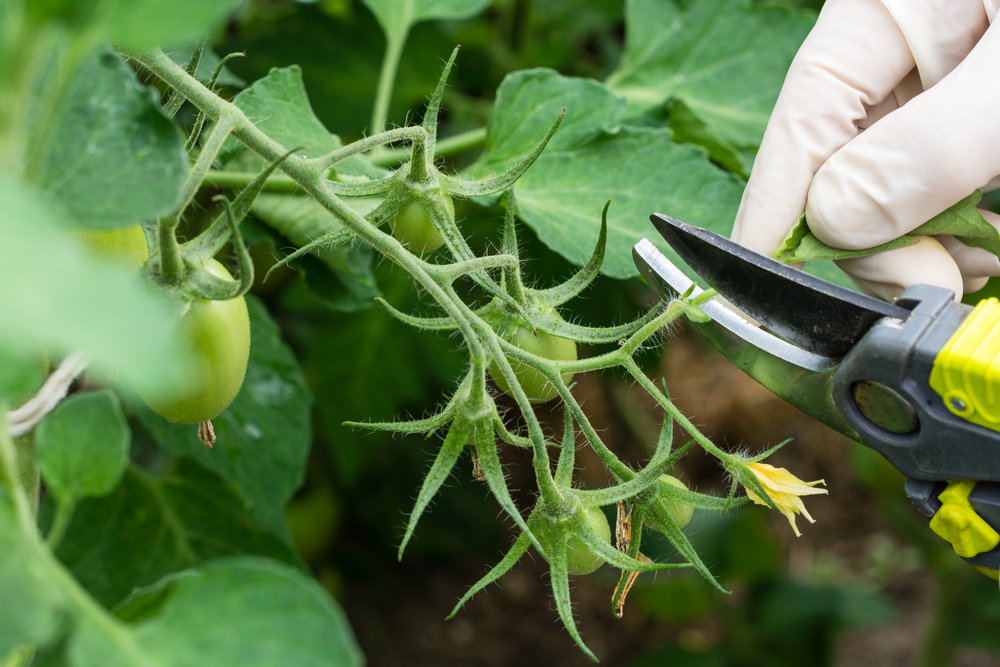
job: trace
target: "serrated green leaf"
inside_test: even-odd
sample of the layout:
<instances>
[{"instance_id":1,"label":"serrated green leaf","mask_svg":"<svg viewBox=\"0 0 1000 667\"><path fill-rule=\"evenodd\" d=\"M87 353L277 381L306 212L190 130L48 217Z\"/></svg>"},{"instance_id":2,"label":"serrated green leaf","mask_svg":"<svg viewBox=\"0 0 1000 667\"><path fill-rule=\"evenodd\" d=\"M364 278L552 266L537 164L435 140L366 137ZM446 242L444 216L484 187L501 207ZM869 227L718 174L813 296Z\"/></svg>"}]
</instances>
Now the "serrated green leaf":
<instances>
[{"instance_id":1,"label":"serrated green leaf","mask_svg":"<svg viewBox=\"0 0 1000 667\"><path fill-rule=\"evenodd\" d=\"M290 547L281 539L253 522L246 502L234 487L193 461L180 459L170 471L162 476L153 476L134 466L127 469L120 485L109 496L80 502L58 551L59 558L87 590L105 605L118 603L137 587L147 586L173 572L198 565L213 558L242 554L266 556L290 563L296 563Z\"/></svg>"},{"instance_id":2,"label":"serrated green leaf","mask_svg":"<svg viewBox=\"0 0 1000 667\"><path fill-rule=\"evenodd\" d=\"M124 47L138 49L204 39L240 4L240 0L32 0L28 5L33 16L44 19L59 19L74 29L98 41L108 41Z\"/></svg>"},{"instance_id":3,"label":"serrated green leaf","mask_svg":"<svg viewBox=\"0 0 1000 667\"><path fill-rule=\"evenodd\" d=\"M258 128L280 143L287 149L302 145L304 154L315 157L339 148L344 145L338 136L328 131L315 115L303 84L301 69L296 65L271 69L268 75L256 81L234 98L234 102ZM384 175L385 171L373 166L367 158L360 154L337 163L336 168L338 173L375 178ZM230 158L245 149L230 138L224 151ZM252 158L253 165L264 165L260 158ZM254 168L244 164L243 168Z\"/></svg>"},{"instance_id":4,"label":"serrated green leaf","mask_svg":"<svg viewBox=\"0 0 1000 667\"><path fill-rule=\"evenodd\" d=\"M515 186L520 216L539 236L542 241L572 262L584 264L600 231L602 209L607 199L613 200L608 216L607 250L601 273L617 278L627 278L639 274L631 259L631 248L640 238L647 237L680 266L685 266L649 224L651 212L663 212L697 226L728 235L741 196L742 185L737 179L712 166L700 148L675 143L670 132L664 129L627 129L578 148L556 151L546 150Z\"/></svg>"},{"instance_id":5,"label":"serrated green leaf","mask_svg":"<svg viewBox=\"0 0 1000 667\"><path fill-rule=\"evenodd\" d=\"M587 79L568 77L548 69L531 69L508 74L497 89L496 98L487 127L486 147L483 153L467 171L470 177L482 177L502 173L526 157L535 147L539 139L545 135L565 107L565 118L547 146L546 152L579 146L606 133L614 132L625 109L625 101L597 82Z\"/></svg>"},{"instance_id":6,"label":"serrated green leaf","mask_svg":"<svg viewBox=\"0 0 1000 667\"><path fill-rule=\"evenodd\" d=\"M109 390L101 390L72 396L61 403L40 422L36 430L36 452L39 468L49 490L62 502L72 502L88 496L101 496L111 492L118 484L127 463L131 433L116 395Z\"/></svg>"},{"instance_id":7,"label":"serrated green leaf","mask_svg":"<svg viewBox=\"0 0 1000 667\"><path fill-rule=\"evenodd\" d=\"M707 150L711 159L727 170L747 178L750 171L749 162L737 147L721 137L714 127L707 124L682 101L678 99L670 100L668 109L669 119L669 127L673 131L675 140L681 143L690 143L701 146Z\"/></svg>"},{"instance_id":8,"label":"serrated green leaf","mask_svg":"<svg viewBox=\"0 0 1000 667\"><path fill-rule=\"evenodd\" d=\"M161 111L154 92L140 84L132 70L115 53L101 52L87 59L75 74L51 132L37 140L46 142L38 170L32 173L32 178L47 196L60 203L80 225L96 228L115 228L154 218L172 211L178 205L179 191L187 170L182 133Z\"/></svg>"},{"instance_id":9,"label":"serrated green leaf","mask_svg":"<svg viewBox=\"0 0 1000 667\"><path fill-rule=\"evenodd\" d=\"M0 282L7 287L0 291L0 312L17 315L0 318L0 340L6 349L31 354L66 354L77 351L85 352L97 367L114 372L134 386L155 389L172 373L183 371L184 358L178 342L170 335L172 318L164 301L128 269L96 260L67 229L69 225L55 206L29 185L0 176L0 198L5 208L0 220Z\"/></svg>"},{"instance_id":10,"label":"serrated green leaf","mask_svg":"<svg viewBox=\"0 0 1000 667\"><path fill-rule=\"evenodd\" d=\"M625 47L620 64L607 80L608 87L629 100L629 114L639 114L662 105L672 98L679 99L725 141L740 146L758 145L792 58L815 21L815 12L757 5L745 0L700 0L681 4L666 0L629 0L626 4L626 32Z\"/></svg>"},{"instance_id":11,"label":"serrated green leaf","mask_svg":"<svg viewBox=\"0 0 1000 667\"><path fill-rule=\"evenodd\" d=\"M269 667L277 664L351 667L363 665L363 658L343 611L315 581L299 570L265 559L245 557L219 560L164 580L148 591L139 591L119 611L127 619L129 612L144 596L155 595L160 598L158 613L131 626L131 633L139 646L159 664L182 665L232 665ZM80 665L104 665L100 655L70 650L83 660Z\"/></svg>"},{"instance_id":12,"label":"serrated green leaf","mask_svg":"<svg viewBox=\"0 0 1000 667\"><path fill-rule=\"evenodd\" d=\"M213 421L217 440L213 449L208 449L198 440L193 426L167 422L144 406L135 405L137 416L159 445L177 454L193 458L234 485L252 509L253 516L263 525L273 528L282 525L282 507L301 484L311 440L310 412L312 396L294 354L281 339L279 330L263 305L253 297L247 297L251 320L251 353L243 387L231 406Z\"/></svg>"},{"instance_id":13,"label":"serrated green leaf","mask_svg":"<svg viewBox=\"0 0 1000 667\"><path fill-rule=\"evenodd\" d=\"M438 19L449 19L454 20L468 18L477 14L490 4L493 0L363 0L365 5L371 10L389 39L399 39L406 35L412 25L422 21Z\"/></svg>"}]
</instances>

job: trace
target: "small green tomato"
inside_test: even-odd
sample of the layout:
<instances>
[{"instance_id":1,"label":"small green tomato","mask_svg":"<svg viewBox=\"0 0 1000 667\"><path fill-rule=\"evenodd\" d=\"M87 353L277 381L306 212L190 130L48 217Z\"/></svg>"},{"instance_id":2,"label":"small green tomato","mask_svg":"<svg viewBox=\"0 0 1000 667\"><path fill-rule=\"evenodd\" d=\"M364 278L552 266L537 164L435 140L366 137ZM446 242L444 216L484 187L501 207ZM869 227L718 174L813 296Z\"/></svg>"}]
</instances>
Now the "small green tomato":
<instances>
[{"instance_id":1,"label":"small green tomato","mask_svg":"<svg viewBox=\"0 0 1000 667\"><path fill-rule=\"evenodd\" d=\"M501 335L507 341L525 351L550 360L561 361L574 360L578 359L576 343L572 340L560 337L541 331L533 333L527 327L516 326ZM558 396L558 389L538 370L518 360L510 359L510 364L519 383L532 403L544 403ZM495 364L489 364L488 371L495 384L503 391L511 395L510 386ZM568 383L572 378L574 373L562 373L562 379Z\"/></svg>"},{"instance_id":2,"label":"small green tomato","mask_svg":"<svg viewBox=\"0 0 1000 667\"><path fill-rule=\"evenodd\" d=\"M393 236L412 252L418 255L424 255L434 251L444 244L444 240L433 223L422 205L418 201L413 201L391 218L389 224ZM442 193L441 197L453 220L455 214L453 199L446 193Z\"/></svg>"},{"instance_id":3,"label":"small green tomato","mask_svg":"<svg viewBox=\"0 0 1000 667\"><path fill-rule=\"evenodd\" d=\"M248 363L250 344L250 327L247 306L243 296L228 300L195 300L178 322L176 334L186 342L194 353L193 374L185 379L185 385L161 393L140 395L149 407L169 421L194 424L209 420L217 416L231 404L242 386ZM217 261L211 259L206 268L220 278L231 279L229 272Z\"/></svg>"},{"instance_id":4,"label":"small green tomato","mask_svg":"<svg viewBox=\"0 0 1000 667\"><path fill-rule=\"evenodd\" d=\"M567 541L567 570L569 574L576 575L590 574L606 562L599 556L593 553L583 542L571 535ZM584 521L605 541L610 544L611 536L611 530L608 520L600 508L590 507L581 511L577 520ZM550 536L544 525L546 521L536 514L529 519L528 526L544 548L548 551Z\"/></svg>"},{"instance_id":5,"label":"small green tomato","mask_svg":"<svg viewBox=\"0 0 1000 667\"><path fill-rule=\"evenodd\" d=\"M679 502L671 501L661 498L660 502L670 516L680 528L684 528L691 520L694 512L694 508ZM663 474L659 479L660 485L670 485L682 489L687 490L688 488L680 479L668 474Z\"/></svg>"},{"instance_id":6,"label":"small green tomato","mask_svg":"<svg viewBox=\"0 0 1000 667\"><path fill-rule=\"evenodd\" d=\"M136 224L126 227L108 230L90 230L82 231L80 235L86 246L92 250L94 254L101 258L116 262L126 267L134 270L143 264L148 256L148 250L145 235L140 225Z\"/></svg>"}]
</instances>

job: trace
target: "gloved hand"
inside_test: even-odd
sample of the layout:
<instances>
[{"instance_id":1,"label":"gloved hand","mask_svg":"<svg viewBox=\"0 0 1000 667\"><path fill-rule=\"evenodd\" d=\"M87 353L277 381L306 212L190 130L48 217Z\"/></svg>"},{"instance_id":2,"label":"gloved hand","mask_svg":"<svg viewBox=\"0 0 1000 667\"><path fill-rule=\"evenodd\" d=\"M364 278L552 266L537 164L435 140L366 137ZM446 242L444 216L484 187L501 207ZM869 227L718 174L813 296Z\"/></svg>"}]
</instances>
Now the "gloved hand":
<instances>
[{"instance_id":1,"label":"gloved hand","mask_svg":"<svg viewBox=\"0 0 1000 667\"><path fill-rule=\"evenodd\" d=\"M1000 0L827 0L814 27L794 59L769 122L736 218L733 239L763 254L772 255L803 210L812 232L827 245L847 249L868 248L901 236L1000 175L1000 25L989 25L1000 9ZM1000 275L1000 261L988 251L965 246L952 237L940 236L889 252L838 262L861 288L890 300L915 283L937 284L961 292L979 290L990 275ZM1000 216L983 212L989 222L1000 228Z\"/></svg>"}]
</instances>

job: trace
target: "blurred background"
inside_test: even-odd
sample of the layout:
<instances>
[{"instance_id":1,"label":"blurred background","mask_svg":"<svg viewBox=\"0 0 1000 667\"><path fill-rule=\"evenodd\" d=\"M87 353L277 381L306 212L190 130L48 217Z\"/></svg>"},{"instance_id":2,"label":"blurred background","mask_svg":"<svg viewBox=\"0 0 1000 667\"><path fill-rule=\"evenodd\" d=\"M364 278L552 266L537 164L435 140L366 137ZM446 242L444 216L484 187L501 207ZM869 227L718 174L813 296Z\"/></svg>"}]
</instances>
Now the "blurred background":
<instances>
[{"instance_id":1,"label":"blurred background","mask_svg":"<svg viewBox=\"0 0 1000 667\"><path fill-rule=\"evenodd\" d=\"M783 517L754 506L720 516L699 511L686 530L705 562L733 594L724 597L693 574L641 574L619 620L612 615L610 598L620 573L608 567L571 581L575 614L585 640L608 665L702 667L721 665L1000 665L1000 599L996 584L970 569L930 532L902 493L902 478L873 452L844 439L778 400L679 326L639 359L650 374L663 374L675 400L702 430L721 446L755 452L793 437L770 462L788 467L805 480L825 479L830 494L806 500L816 524L798 521L804 535L796 539ZM304 264L302 270L285 270L256 287L299 357L315 395L315 443L305 486L286 510L296 547L303 559L342 604L370 665L579 665L586 661L558 621L548 584L546 563L526 557L505 578L473 599L454 620L443 620L459 597L505 552L515 535L484 485L473 479L467 458L422 520L402 562L395 559L408 511L440 441L352 431L340 425L345 420L376 420L430 413L461 374L463 359L453 338L412 331L380 310L339 301L332 277L325 297L323 268ZM464 21L419 23L406 44L388 119L396 124L419 117L444 60L456 43L463 49L447 93L440 137L485 126L496 87L508 71L545 66L569 75L603 79L617 61L624 37L622 0L496 0L483 15ZM212 45L218 55L243 50L247 57L230 62L225 80L232 93L276 67L299 63L317 117L347 141L361 137L366 128L385 41L372 15L358 0L251 0ZM609 373L577 377L576 393L614 451L636 466L648 456L658 430L658 414L626 378ZM626 282L602 278L564 313L568 318L601 326L635 316L656 301L639 279ZM529 279L544 286L568 275L574 268L522 228ZM503 209L456 201L457 215L476 250L495 241ZM692 451L673 472L697 491L726 493L723 471L709 458ZM506 471L521 508L532 505L534 484L528 456L505 450ZM419 296L392 265L375 266L378 288L398 307L414 306ZM251 220L260 277L290 243ZM610 482L598 460L580 450L578 483L594 488ZM650 537L642 550L653 559L671 559L670 545ZM475 159L476 150L449 157L455 170ZM818 9L819 2L791 3Z\"/></svg>"}]
</instances>

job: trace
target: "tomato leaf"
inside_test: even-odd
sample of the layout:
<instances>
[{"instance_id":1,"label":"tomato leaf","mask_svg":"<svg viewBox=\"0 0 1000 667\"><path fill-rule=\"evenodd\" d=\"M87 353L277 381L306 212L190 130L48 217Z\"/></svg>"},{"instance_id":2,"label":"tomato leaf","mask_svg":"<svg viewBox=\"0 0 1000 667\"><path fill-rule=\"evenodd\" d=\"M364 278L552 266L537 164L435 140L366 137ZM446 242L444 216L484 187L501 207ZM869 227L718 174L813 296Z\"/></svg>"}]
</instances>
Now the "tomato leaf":
<instances>
[{"instance_id":1,"label":"tomato leaf","mask_svg":"<svg viewBox=\"0 0 1000 667\"><path fill-rule=\"evenodd\" d=\"M283 68L274 68L264 77L256 81L234 98L234 102L259 128L288 149L302 145L304 155L315 156L324 154L343 146L341 139L327 130L314 113L303 83L301 69L296 65ZM366 157L358 154L336 164L337 173L375 178L385 174L384 170L374 167ZM224 149L229 160L246 149L231 138ZM264 162L257 158L252 158L253 164L262 166Z\"/></svg>"},{"instance_id":2,"label":"tomato leaf","mask_svg":"<svg viewBox=\"0 0 1000 667\"><path fill-rule=\"evenodd\" d=\"M160 446L176 454L193 458L234 485L251 508L253 516L264 526L277 530L283 526L282 508L302 481L311 438L310 413L312 397L295 356L282 341L277 327L264 306L256 299L248 297L252 343L248 368L242 390L227 410L213 420L217 441L210 451L199 441L192 426L169 423L136 401L134 409L141 422Z\"/></svg>"},{"instance_id":3,"label":"tomato leaf","mask_svg":"<svg viewBox=\"0 0 1000 667\"><path fill-rule=\"evenodd\" d=\"M161 111L154 91L140 84L133 72L118 55L102 51L87 59L77 72L65 96L63 105L55 114L55 124L45 136L37 137L45 146L37 171L31 177L46 194L59 203L82 225L97 228L110 228L130 225L170 212L178 205L179 191L187 170L187 161L183 151L184 140L179 130Z\"/></svg>"},{"instance_id":4,"label":"tomato leaf","mask_svg":"<svg viewBox=\"0 0 1000 667\"><path fill-rule=\"evenodd\" d=\"M423 21L437 19L461 19L468 18L482 11L493 0L362 0L375 16L389 40L403 39L414 24Z\"/></svg>"},{"instance_id":5,"label":"tomato leaf","mask_svg":"<svg viewBox=\"0 0 1000 667\"><path fill-rule=\"evenodd\" d=\"M239 0L213 0L209 2L202 0L40 0L29 3L31 13L37 18L59 19L93 39L111 42L124 47L137 49L176 44L203 39L223 22L226 16L240 4Z\"/></svg>"},{"instance_id":6,"label":"tomato leaf","mask_svg":"<svg viewBox=\"0 0 1000 667\"><path fill-rule=\"evenodd\" d=\"M200 664L266 666L277 664L358 667L363 664L363 658L343 612L318 583L299 570L260 558L243 557L217 560L196 569L179 573L133 595L118 611L120 617L129 620L138 612L140 617L132 628L134 637L142 648L162 664ZM250 640L266 629L266 642ZM100 654L93 654L88 664L100 665ZM149 616L151 600L157 613Z\"/></svg>"},{"instance_id":7,"label":"tomato leaf","mask_svg":"<svg viewBox=\"0 0 1000 667\"><path fill-rule=\"evenodd\" d=\"M474 178L502 173L525 158L536 146L539 139L544 136L565 108L566 116L546 148L547 152L576 147L618 128L619 120L625 111L625 101L594 80L564 76L552 70L540 68L520 71L507 75L497 89L495 104L487 125L486 147L482 154L467 171L467 176Z\"/></svg>"},{"instance_id":8,"label":"tomato leaf","mask_svg":"<svg viewBox=\"0 0 1000 667\"><path fill-rule=\"evenodd\" d=\"M817 260L833 260L867 256L917 243L917 236L946 234L953 235L963 244L984 249L1000 256L1000 232L983 217L976 206L982 197L982 193L977 190L914 229L910 233L888 242L869 248L854 250L845 250L828 246L811 233L804 215L799 218L782 243L776 254L776 258L787 263Z\"/></svg>"},{"instance_id":9,"label":"tomato leaf","mask_svg":"<svg viewBox=\"0 0 1000 667\"><path fill-rule=\"evenodd\" d=\"M716 128L708 124L680 99L672 99L668 105L669 127L673 131L675 140L681 143L690 143L702 146L708 151L711 160L731 172L748 178L750 170L749 162L743 152L720 135Z\"/></svg>"},{"instance_id":10,"label":"tomato leaf","mask_svg":"<svg viewBox=\"0 0 1000 667\"><path fill-rule=\"evenodd\" d=\"M670 99L679 99L724 140L738 146L758 145L792 57L815 22L815 12L752 4L747 0L701 0L697 2L677 3L667 0L629 0L626 4L626 35L624 52L617 68L607 80L607 86L628 100L630 115L640 114L663 105Z\"/></svg>"},{"instance_id":11,"label":"tomato leaf","mask_svg":"<svg viewBox=\"0 0 1000 667\"><path fill-rule=\"evenodd\" d=\"M545 244L575 264L585 263L600 232L601 211L608 198L612 200L608 215L607 250L601 273L616 278L630 278L638 273L631 259L631 247L643 237L649 238L679 266L685 266L649 224L649 215L655 211L662 211L697 226L728 235L741 196L742 186L738 180L711 165L700 148L676 143L668 129L624 129L618 133L606 136L580 147L566 150L546 150L515 186L521 216Z\"/></svg>"},{"instance_id":12,"label":"tomato leaf","mask_svg":"<svg viewBox=\"0 0 1000 667\"><path fill-rule=\"evenodd\" d=\"M43 419L36 429L36 449L38 464L47 488L61 501L73 502L86 496L100 496L109 493L118 485L127 463L131 434L116 395L109 390L77 394L65 400Z\"/></svg>"},{"instance_id":13,"label":"tomato leaf","mask_svg":"<svg viewBox=\"0 0 1000 667\"><path fill-rule=\"evenodd\" d=\"M173 572L199 565L213 558L241 554L265 556L291 564L297 563L289 546L281 539L253 522L246 502L234 487L218 476L190 460L179 459L165 475L154 476L134 466L127 468L121 484L108 496L80 501L57 555L83 586L103 604L112 605L122 600L137 587L146 586Z\"/></svg>"}]
</instances>

